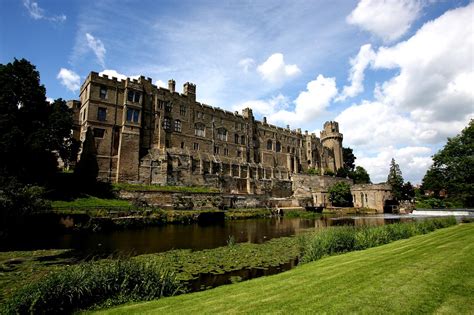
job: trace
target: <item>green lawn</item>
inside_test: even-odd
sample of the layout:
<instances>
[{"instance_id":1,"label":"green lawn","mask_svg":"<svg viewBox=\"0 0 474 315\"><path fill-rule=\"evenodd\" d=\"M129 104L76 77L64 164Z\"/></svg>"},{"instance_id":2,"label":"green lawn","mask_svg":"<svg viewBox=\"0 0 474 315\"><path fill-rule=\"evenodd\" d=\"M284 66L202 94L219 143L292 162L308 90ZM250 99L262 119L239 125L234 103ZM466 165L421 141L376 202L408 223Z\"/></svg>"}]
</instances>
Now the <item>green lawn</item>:
<instances>
[{"instance_id":1,"label":"green lawn","mask_svg":"<svg viewBox=\"0 0 474 315\"><path fill-rule=\"evenodd\" d=\"M58 200L52 201L52 205L53 209L64 208L68 208L72 209L77 208L83 208L106 207L130 207L131 203L127 200L115 199L106 199L90 196L88 197L80 198L70 201L66 201Z\"/></svg>"},{"instance_id":2,"label":"green lawn","mask_svg":"<svg viewBox=\"0 0 474 315\"><path fill-rule=\"evenodd\" d=\"M283 314L306 313L355 313L376 314L380 313L443 314L474 314L474 224L463 224L366 250L325 258L315 262L300 266L290 271L277 275L220 287L211 290L168 298L150 302L127 305L103 311L103 313L124 314L134 313L147 314L211 314L234 313L278 313Z\"/></svg>"}]
</instances>

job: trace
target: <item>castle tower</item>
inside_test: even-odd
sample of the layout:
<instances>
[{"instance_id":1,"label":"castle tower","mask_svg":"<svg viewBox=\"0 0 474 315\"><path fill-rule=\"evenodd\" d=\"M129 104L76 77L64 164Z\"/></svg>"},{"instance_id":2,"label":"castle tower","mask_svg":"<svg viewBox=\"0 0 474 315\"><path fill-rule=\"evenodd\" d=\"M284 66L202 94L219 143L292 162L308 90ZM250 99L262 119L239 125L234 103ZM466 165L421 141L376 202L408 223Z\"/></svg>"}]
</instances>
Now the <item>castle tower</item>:
<instances>
[{"instance_id":1,"label":"castle tower","mask_svg":"<svg viewBox=\"0 0 474 315\"><path fill-rule=\"evenodd\" d=\"M334 156L334 165L328 165L334 172L343 167L343 162L342 145L343 135L339 131L339 127L337 122L333 121L329 121L324 124L324 129L321 133L321 142L323 146L329 149L333 152Z\"/></svg>"},{"instance_id":2,"label":"castle tower","mask_svg":"<svg viewBox=\"0 0 474 315\"><path fill-rule=\"evenodd\" d=\"M195 101L196 101L196 85L192 83L188 82L186 82L183 87L183 94L187 96L190 100Z\"/></svg>"}]
</instances>

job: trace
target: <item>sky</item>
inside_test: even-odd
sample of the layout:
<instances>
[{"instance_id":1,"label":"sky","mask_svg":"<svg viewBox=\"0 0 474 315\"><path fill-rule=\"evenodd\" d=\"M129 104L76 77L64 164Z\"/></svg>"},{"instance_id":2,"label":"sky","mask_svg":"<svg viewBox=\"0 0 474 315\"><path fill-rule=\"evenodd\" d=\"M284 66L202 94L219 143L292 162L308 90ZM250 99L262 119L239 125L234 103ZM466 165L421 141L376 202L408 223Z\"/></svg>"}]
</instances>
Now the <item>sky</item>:
<instances>
[{"instance_id":1,"label":"sky","mask_svg":"<svg viewBox=\"0 0 474 315\"><path fill-rule=\"evenodd\" d=\"M184 0L180 1L126 0L0 0L0 63L4 64L23 57L35 65L47 90L47 98L78 99L80 85L92 70L121 78L139 76L151 77L155 85L164 86L169 79L175 79L178 92L186 81L196 83L198 102L234 111L250 106L258 120L266 116L269 123L318 133L326 120L337 120L344 136L343 145L354 150L357 164L367 169L374 183L386 181L391 158L399 164L405 180L418 185L432 162L432 155L444 146L448 138L457 135L474 117L474 5L473 1L451 0L335 0L238 0Z\"/></svg>"}]
</instances>

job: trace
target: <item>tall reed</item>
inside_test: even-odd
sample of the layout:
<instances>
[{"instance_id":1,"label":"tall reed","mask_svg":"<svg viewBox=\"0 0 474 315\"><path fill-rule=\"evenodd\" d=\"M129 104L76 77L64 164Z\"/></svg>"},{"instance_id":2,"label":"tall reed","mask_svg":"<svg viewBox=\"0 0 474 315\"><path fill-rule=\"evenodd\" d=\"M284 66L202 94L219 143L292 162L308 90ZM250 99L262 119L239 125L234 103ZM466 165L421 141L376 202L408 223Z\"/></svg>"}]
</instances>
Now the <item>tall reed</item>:
<instances>
[{"instance_id":1,"label":"tall reed","mask_svg":"<svg viewBox=\"0 0 474 315\"><path fill-rule=\"evenodd\" d=\"M173 295L179 291L180 287L173 272L165 266L154 263L126 259L128 260L107 260L83 263L78 265L70 266L48 275L39 281L25 287L16 293L5 305L1 313L9 314L46 313L50 314L69 313L79 309L84 309L93 306L110 306L131 301L144 301Z\"/></svg>"},{"instance_id":2,"label":"tall reed","mask_svg":"<svg viewBox=\"0 0 474 315\"><path fill-rule=\"evenodd\" d=\"M392 224L374 227L350 227L346 226L342 227L331 227L315 233L306 234L299 237L299 243L301 255L300 261L303 263L317 260L323 257L355 250L361 250L389 243L396 240L405 239L415 235L425 234L440 228L451 226L456 224L456 219L452 217L429 219L421 221Z\"/></svg>"}]
</instances>

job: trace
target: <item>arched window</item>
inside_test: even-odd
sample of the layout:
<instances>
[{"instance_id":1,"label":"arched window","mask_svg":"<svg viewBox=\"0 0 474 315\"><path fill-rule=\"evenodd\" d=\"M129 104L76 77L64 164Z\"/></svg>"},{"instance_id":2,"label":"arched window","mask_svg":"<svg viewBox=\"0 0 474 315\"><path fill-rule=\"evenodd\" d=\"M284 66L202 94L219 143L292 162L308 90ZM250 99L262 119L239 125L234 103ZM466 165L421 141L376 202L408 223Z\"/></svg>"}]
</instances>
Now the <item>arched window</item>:
<instances>
[{"instance_id":1,"label":"arched window","mask_svg":"<svg viewBox=\"0 0 474 315\"><path fill-rule=\"evenodd\" d=\"M281 144L278 140L276 143L276 152L280 152L281 150Z\"/></svg>"},{"instance_id":2,"label":"arched window","mask_svg":"<svg viewBox=\"0 0 474 315\"><path fill-rule=\"evenodd\" d=\"M179 120L175 120L174 129L175 132L181 132L182 128L181 121Z\"/></svg>"},{"instance_id":3,"label":"arched window","mask_svg":"<svg viewBox=\"0 0 474 315\"><path fill-rule=\"evenodd\" d=\"M245 137L243 134L241 137L241 144L244 145L245 145L246 142Z\"/></svg>"},{"instance_id":4,"label":"arched window","mask_svg":"<svg viewBox=\"0 0 474 315\"><path fill-rule=\"evenodd\" d=\"M234 139L236 144L240 143L239 142L239 135L237 134L235 134Z\"/></svg>"},{"instance_id":5,"label":"arched window","mask_svg":"<svg viewBox=\"0 0 474 315\"><path fill-rule=\"evenodd\" d=\"M273 144L272 140L268 140L267 143L267 150L273 150Z\"/></svg>"},{"instance_id":6,"label":"arched window","mask_svg":"<svg viewBox=\"0 0 474 315\"><path fill-rule=\"evenodd\" d=\"M227 130L224 128L219 128L217 131L217 136L218 140L225 141L227 141Z\"/></svg>"},{"instance_id":7,"label":"arched window","mask_svg":"<svg viewBox=\"0 0 474 315\"><path fill-rule=\"evenodd\" d=\"M202 123L196 123L195 126L195 134L196 136L205 137L205 125Z\"/></svg>"}]
</instances>

